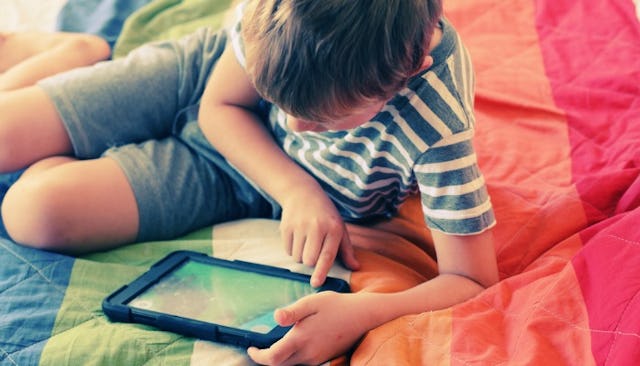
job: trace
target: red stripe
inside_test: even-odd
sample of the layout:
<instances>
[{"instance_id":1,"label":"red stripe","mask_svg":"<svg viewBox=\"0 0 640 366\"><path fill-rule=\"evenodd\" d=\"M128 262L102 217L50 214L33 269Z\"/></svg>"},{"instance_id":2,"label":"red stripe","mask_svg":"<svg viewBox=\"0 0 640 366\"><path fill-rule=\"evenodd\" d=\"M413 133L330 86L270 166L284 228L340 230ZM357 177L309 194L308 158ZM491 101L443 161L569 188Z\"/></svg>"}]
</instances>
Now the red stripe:
<instances>
[{"instance_id":1,"label":"red stripe","mask_svg":"<svg viewBox=\"0 0 640 366\"><path fill-rule=\"evenodd\" d=\"M630 0L537 0L536 20L546 72L551 84L556 105L565 111L569 125L573 167L573 178L584 203L588 217L593 223L620 211L617 204L638 176L640 169L640 27L633 4ZM636 197L640 189L635 188ZM631 201L637 205L639 200Z\"/></svg>"},{"instance_id":2,"label":"red stripe","mask_svg":"<svg viewBox=\"0 0 640 366\"><path fill-rule=\"evenodd\" d=\"M536 20L545 67L556 105L566 113L570 136L573 180L583 203L587 217L592 226L580 234L585 246L572 260L589 316L593 355L598 364L632 365L640 358L640 234L638 229L640 219L640 160L640 27L631 0L537 0Z\"/></svg>"}]
</instances>

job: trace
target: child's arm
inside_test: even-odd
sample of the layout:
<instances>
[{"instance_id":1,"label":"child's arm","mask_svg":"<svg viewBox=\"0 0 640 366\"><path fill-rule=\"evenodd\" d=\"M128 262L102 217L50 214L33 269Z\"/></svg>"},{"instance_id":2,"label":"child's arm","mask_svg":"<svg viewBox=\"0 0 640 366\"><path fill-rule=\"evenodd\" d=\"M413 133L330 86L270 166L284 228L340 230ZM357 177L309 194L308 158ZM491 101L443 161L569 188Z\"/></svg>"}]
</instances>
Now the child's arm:
<instances>
[{"instance_id":1,"label":"child's arm","mask_svg":"<svg viewBox=\"0 0 640 366\"><path fill-rule=\"evenodd\" d=\"M236 59L232 49L228 47L218 61L202 97L199 119L201 128L206 137L227 160L268 193L282 206L283 211L281 229L286 251L297 260L315 268L312 280L313 286L322 284L338 253L347 267L354 269L358 266L343 222L337 210L315 179L308 174L294 162L279 148L266 128L253 111L259 100L259 96L253 87L245 72Z\"/></svg>"},{"instance_id":2,"label":"child's arm","mask_svg":"<svg viewBox=\"0 0 640 366\"><path fill-rule=\"evenodd\" d=\"M0 34L0 91L12 90L32 85L44 78L73 68L90 65L108 58L111 52L108 43L100 37L87 34L67 33L25 32L23 33L14 33Z\"/></svg>"},{"instance_id":3,"label":"child's arm","mask_svg":"<svg viewBox=\"0 0 640 366\"><path fill-rule=\"evenodd\" d=\"M350 294L324 293L307 297L276 312L276 320L282 325L295 325L284 337L270 348L261 350L250 348L248 352L251 358L259 364L275 365L318 364L346 352L368 331L401 316L446 308L470 299L498 281L498 275L492 231L486 231L480 234L469 236L452 236L433 231L433 236L438 259L439 275L413 288L398 293L384 294L361 292Z\"/></svg>"}]
</instances>

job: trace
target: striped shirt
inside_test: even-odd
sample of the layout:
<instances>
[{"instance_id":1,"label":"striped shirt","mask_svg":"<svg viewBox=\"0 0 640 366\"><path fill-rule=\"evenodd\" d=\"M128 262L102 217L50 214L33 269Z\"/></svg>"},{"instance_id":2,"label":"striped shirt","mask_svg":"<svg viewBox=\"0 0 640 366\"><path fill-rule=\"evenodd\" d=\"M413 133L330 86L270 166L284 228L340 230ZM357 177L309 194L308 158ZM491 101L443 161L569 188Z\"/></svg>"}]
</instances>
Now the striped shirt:
<instances>
[{"instance_id":1,"label":"striped shirt","mask_svg":"<svg viewBox=\"0 0 640 366\"><path fill-rule=\"evenodd\" d=\"M479 233L495 224L494 215L483 177L479 170L472 142L474 131L473 99L474 77L470 58L453 27L444 19L440 22L443 33L442 41L431 53L435 63L429 70L413 77L405 88L390 100L373 119L351 130L319 132L296 132L289 129L286 122L286 114L275 105L269 106L268 123L277 142L288 155L317 179L346 221L356 222L395 215L400 205L413 194L419 192L426 224L431 228L447 233L461 235ZM240 31L242 4L238 9L237 19L230 31L230 40L240 63L245 66L243 47Z\"/></svg>"}]
</instances>

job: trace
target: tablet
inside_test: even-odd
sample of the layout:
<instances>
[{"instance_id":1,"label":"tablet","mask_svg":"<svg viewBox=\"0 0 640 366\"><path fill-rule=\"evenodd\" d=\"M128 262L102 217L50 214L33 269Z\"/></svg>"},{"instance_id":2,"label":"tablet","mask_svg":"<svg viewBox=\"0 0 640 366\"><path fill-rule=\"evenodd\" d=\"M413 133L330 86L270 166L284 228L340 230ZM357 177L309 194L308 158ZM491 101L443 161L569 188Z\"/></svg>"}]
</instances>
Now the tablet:
<instances>
[{"instance_id":1,"label":"tablet","mask_svg":"<svg viewBox=\"0 0 640 366\"><path fill-rule=\"evenodd\" d=\"M112 321L147 324L161 329L201 339L228 343L245 347L252 346L266 348L282 337L291 327L279 327L273 317L275 309L290 304L303 297L321 291L349 292L349 286L346 281L329 276L322 287L314 288L309 284L310 276L275 267L240 261L229 261L190 251L178 251L170 254L155 264L145 273L129 284L119 289L105 299L102 304L103 311Z\"/></svg>"}]
</instances>

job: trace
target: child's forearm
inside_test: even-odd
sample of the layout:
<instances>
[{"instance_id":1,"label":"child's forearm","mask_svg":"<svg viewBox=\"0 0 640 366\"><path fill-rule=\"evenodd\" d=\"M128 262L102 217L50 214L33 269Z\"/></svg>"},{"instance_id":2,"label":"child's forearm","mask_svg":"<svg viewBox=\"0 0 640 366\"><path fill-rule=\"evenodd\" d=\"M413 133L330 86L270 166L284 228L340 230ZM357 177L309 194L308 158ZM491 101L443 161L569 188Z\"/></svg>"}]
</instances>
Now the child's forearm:
<instances>
[{"instance_id":1,"label":"child's forearm","mask_svg":"<svg viewBox=\"0 0 640 366\"><path fill-rule=\"evenodd\" d=\"M359 264L355 256L344 224L335 206L315 179L281 150L265 127L252 112L244 108L230 105L216 107L211 110L203 105L200 118L202 130L209 140L227 160L280 204L282 208L280 231L286 253L292 256L294 260L315 268L311 280L312 286L320 286L324 281L337 255L341 257L344 265L349 269L358 270Z\"/></svg>"},{"instance_id":2,"label":"child's forearm","mask_svg":"<svg viewBox=\"0 0 640 366\"><path fill-rule=\"evenodd\" d=\"M311 282L316 287L323 283L337 255L340 255L347 267L354 270L360 267L356 259L343 221L336 207L313 176L301 167L280 148L264 124L253 111L260 99L247 74L236 58L232 49L228 47L220 57L201 100L199 118L200 127L210 142L229 162L280 204L282 208L280 231L285 251L297 261L315 267Z\"/></svg>"},{"instance_id":3,"label":"child's forearm","mask_svg":"<svg viewBox=\"0 0 640 366\"><path fill-rule=\"evenodd\" d=\"M304 189L319 189L319 185L310 175L287 156L276 143L264 124L252 110L258 105L260 99L245 71L238 62L232 48L228 46L220 57L211 75L201 100L199 115L199 125L209 141L230 163L280 203Z\"/></svg>"},{"instance_id":4,"label":"child's forearm","mask_svg":"<svg viewBox=\"0 0 640 366\"><path fill-rule=\"evenodd\" d=\"M401 292L384 294L367 294L369 307L362 309L370 314L371 329L402 316L444 309L461 303L474 297L484 290L484 287L465 277L456 275L445 274L437 276L431 280L410 289Z\"/></svg>"},{"instance_id":5,"label":"child's forearm","mask_svg":"<svg viewBox=\"0 0 640 366\"><path fill-rule=\"evenodd\" d=\"M442 309L461 303L475 296L488 287L498 282L499 278L492 231L490 229L478 234L465 236L448 235L437 231L431 231L438 258L439 275L432 279L405 291L393 294L379 295L376 301L386 306L376 306L372 318L380 324L403 315L412 314Z\"/></svg>"},{"instance_id":6,"label":"child's forearm","mask_svg":"<svg viewBox=\"0 0 640 366\"><path fill-rule=\"evenodd\" d=\"M233 106L217 106L210 110L207 106L203 105L200 119L203 132L212 145L234 166L269 194L277 201L281 203L301 189L319 189L319 185L314 179L295 163L280 149L257 116L250 111L241 107Z\"/></svg>"}]
</instances>

